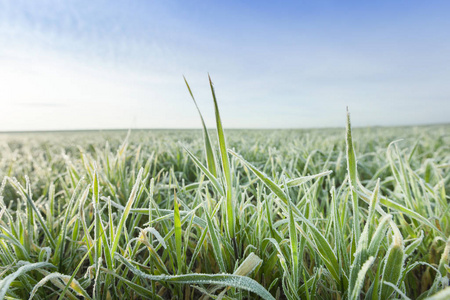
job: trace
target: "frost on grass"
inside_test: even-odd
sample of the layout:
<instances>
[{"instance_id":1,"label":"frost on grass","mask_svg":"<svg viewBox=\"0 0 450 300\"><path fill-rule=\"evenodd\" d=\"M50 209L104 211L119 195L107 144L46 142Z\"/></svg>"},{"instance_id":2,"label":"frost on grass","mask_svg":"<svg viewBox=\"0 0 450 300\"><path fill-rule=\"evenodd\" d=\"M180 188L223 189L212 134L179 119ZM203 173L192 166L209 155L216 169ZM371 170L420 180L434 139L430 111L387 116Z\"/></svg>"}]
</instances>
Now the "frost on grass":
<instances>
[{"instance_id":1,"label":"frost on grass","mask_svg":"<svg viewBox=\"0 0 450 300\"><path fill-rule=\"evenodd\" d=\"M0 187L0 299L45 299L51 294L53 298L129 299L129 295L146 299L199 298L204 294L214 298L261 299L357 299L374 297L447 299L449 294L450 212L449 125L411 128L336 129L273 131L220 131L220 137L205 125L202 131L150 131L120 132L88 133L84 132L0 136L0 172L2 183ZM403 139L389 147L390 142Z\"/></svg>"}]
</instances>

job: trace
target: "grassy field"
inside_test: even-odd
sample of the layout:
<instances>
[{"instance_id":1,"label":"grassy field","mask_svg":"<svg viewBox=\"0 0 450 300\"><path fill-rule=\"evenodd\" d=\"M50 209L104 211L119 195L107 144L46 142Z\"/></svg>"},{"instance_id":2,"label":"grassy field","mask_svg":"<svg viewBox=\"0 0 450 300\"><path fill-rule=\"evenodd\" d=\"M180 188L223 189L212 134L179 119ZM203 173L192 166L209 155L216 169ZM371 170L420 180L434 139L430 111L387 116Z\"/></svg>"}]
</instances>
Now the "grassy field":
<instances>
[{"instance_id":1,"label":"grassy field","mask_svg":"<svg viewBox=\"0 0 450 300\"><path fill-rule=\"evenodd\" d=\"M139 131L67 132L0 134L0 175L3 180L0 191L0 299L199 299L389 299L450 299L449 277L450 223L450 125L420 127L345 129L345 114L342 128L314 130L223 130L216 105L216 130L173 130Z\"/></svg>"}]
</instances>

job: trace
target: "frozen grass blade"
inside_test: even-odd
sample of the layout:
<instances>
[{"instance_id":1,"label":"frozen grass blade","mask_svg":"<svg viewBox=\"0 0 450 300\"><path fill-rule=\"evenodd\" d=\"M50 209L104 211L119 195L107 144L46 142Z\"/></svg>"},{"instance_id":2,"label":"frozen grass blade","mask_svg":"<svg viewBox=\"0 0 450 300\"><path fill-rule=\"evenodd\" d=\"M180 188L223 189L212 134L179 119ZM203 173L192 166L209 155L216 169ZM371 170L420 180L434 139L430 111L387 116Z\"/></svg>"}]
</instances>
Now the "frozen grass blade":
<instances>
[{"instance_id":1,"label":"frozen grass blade","mask_svg":"<svg viewBox=\"0 0 450 300\"><path fill-rule=\"evenodd\" d=\"M217 177L216 164L216 162L213 149L211 143L209 135L202 115L200 110L194 97L190 87L185 77L183 76L185 82L192 99L196 107L200 117L202 124L203 130L203 134L205 146L205 151L207 159L207 165L209 170L214 177Z\"/></svg>"},{"instance_id":2,"label":"frozen grass blade","mask_svg":"<svg viewBox=\"0 0 450 300\"><path fill-rule=\"evenodd\" d=\"M29 299L32 300L38 289L38 288L43 286L49 281L60 287L65 287L58 281L61 280L67 286L69 287L78 294L86 299L92 299L88 294L84 288L80 285L80 283L69 276L65 275L56 272L54 273L50 273L47 275L40 281L35 285L30 295ZM71 280L71 284L68 284L69 280Z\"/></svg>"},{"instance_id":3,"label":"frozen grass blade","mask_svg":"<svg viewBox=\"0 0 450 300\"><path fill-rule=\"evenodd\" d=\"M292 210L292 203L289 203L289 233L291 245L291 260L292 268L293 282L295 286L299 281L299 270L298 249L298 239L296 230L295 225L295 221Z\"/></svg>"},{"instance_id":4,"label":"frozen grass blade","mask_svg":"<svg viewBox=\"0 0 450 300\"><path fill-rule=\"evenodd\" d=\"M18 276L10 283L5 295L5 299L28 299L32 292L35 299L57 298L74 300L78 297L102 299L128 298L163 299L195 299L201 294L212 299L248 299L262 295L267 299L380 299L384 298L423 299L427 297L448 298L450 212L448 202L450 171L447 142L449 126L415 127L413 131L402 128L375 128L352 131L348 123L346 139L339 137L339 130L231 131L226 143L220 115L218 116L219 155L215 151L203 120L203 138L195 131L132 131L124 140L125 132L70 133L0 135L2 182L0 189L0 283L14 275L24 263L50 263L58 268L37 268ZM357 162L353 132L359 132ZM231 151L222 155L227 145L236 148L242 156ZM400 137L404 139L401 145L386 146ZM205 153L205 163L191 153ZM134 269L122 262L118 255L122 256ZM236 157L224 164L228 154ZM190 151L183 151L182 144L189 145ZM90 186L81 182L87 176ZM358 226L361 231L358 239L355 233ZM214 154L221 157L213 163ZM219 107L214 100L215 113Z\"/></svg>"},{"instance_id":5,"label":"frozen grass blade","mask_svg":"<svg viewBox=\"0 0 450 300\"><path fill-rule=\"evenodd\" d=\"M243 157L231 150L228 150L231 154L237 158L255 174L258 178L262 180L265 185L277 196L287 205L288 204L288 200L287 196L279 186L270 179L267 175L260 171L255 167L244 159Z\"/></svg>"},{"instance_id":6,"label":"frozen grass blade","mask_svg":"<svg viewBox=\"0 0 450 300\"><path fill-rule=\"evenodd\" d=\"M370 204L368 218L361 235L354 255L354 259L350 269L349 288L349 292L354 300L354 292L357 296L362 286L357 286L365 281L360 278L362 269L365 267L361 264L368 262L369 250L369 238L372 226L374 215L375 209L377 205L378 200L379 184L380 181L378 180L374 190ZM377 241L378 237L376 235L371 241ZM367 268L373 263L374 258L372 256L373 260ZM365 276L366 271L365 269L363 276ZM373 245L378 247L379 244ZM374 251L378 251L378 248ZM355 290L359 290L356 293Z\"/></svg>"},{"instance_id":7,"label":"frozen grass blade","mask_svg":"<svg viewBox=\"0 0 450 300\"><path fill-rule=\"evenodd\" d=\"M102 254L102 236L104 232L103 227L101 221L100 207L99 200L99 192L98 175L98 171L95 167L94 171L93 186L92 185L93 193L94 220L94 246L94 256L95 270L97 275L94 280L94 290L93 288L95 298L100 298L100 288L95 288L100 284L99 279L98 273L100 269L101 263L100 265Z\"/></svg>"},{"instance_id":8,"label":"frozen grass blade","mask_svg":"<svg viewBox=\"0 0 450 300\"><path fill-rule=\"evenodd\" d=\"M349 184L351 189L351 193L353 209L353 228L354 240L355 244L359 239L360 235L358 195L356 191L357 185L357 164L356 157L353 145L351 127L350 114L347 107L347 119L346 138L347 160L347 167L349 179Z\"/></svg>"},{"instance_id":9,"label":"frozen grass blade","mask_svg":"<svg viewBox=\"0 0 450 300\"><path fill-rule=\"evenodd\" d=\"M384 215L379 221L379 223L371 239L367 253L370 255L372 255L376 256L380 248L380 245L382 241L386 236L386 232L388 228L389 224L392 220L392 215Z\"/></svg>"},{"instance_id":10,"label":"frozen grass blade","mask_svg":"<svg viewBox=\"0 0 450 300\"><path fill-rule=\"evenodd\" d=\"M384 268L383 273L383 281L391 283L396 287L401 276L403 270L404 256L404 252L403 239L400 232L396 226L391 222L393 229L394 233L393 237L393 241L387 254ZM394 291L394 290L391 286L383 284L381 288L380 295L380 299L388 299Z\"/></svg>"},{"instance_id":11,"label":"frozen grass blade","mask_svg":"<svg viewBox=\"0 0 450 300\"><path fill-rule=\"evenodd\" d=\"M286 184L287 187L292 187L301 185L314 179L329 175L333 172L331 171L326 171L318 174L307 176L305 176L297 178L290 180L287 181ZM279 186L282 188L284 187L284 184L283 184Z\"/></svg>"},{"instance_id":12,"label":"frozen grass blade","mask_svg":"<svg viewBox=\"0 0 450 300\"><path fill-rule=\"evenodd\" d=\"M404 294L397 286L389 282L383 281L383 285L386 285L390 287L397 293L401 296L402 299L407 300L412 300Z\"/></svg>"},{"instance_id":13,"label":"frozen grass blade","mask_svg":"<svg viewBox=\"0 0 450 300\"><path fill-rule=\"evenodd\" d=\"M198 284L218 285L234 287L237 288L247 290L256 294L266 300L276 300L273 296L256 281L248 277L231 274L221 274L217 275L205 274L196 274L176 275L172 276L168 275L151 275L144 273L136 268L127 259L116 253L116 257L133 273L142 278L150 280L171 283Z\"/></svg>"},{"instance_id":14,"label":"frozen grass blade","mask_svg":"<svg viewBox=\"0 0 450 300\"><path fill-rule=\"evenodd\" d=\"M12 282L18 277L24 274L33 270L41 269L46 268L56 268L55 266L47 262L33 263L24 262L25 264L17 269L15 272L7 276L2 280L0 280L0 299L4 299L5 296Z\"/></svg>"},{"instance_id":15,"label":"frozen grass blade","mask_svg":"<svg viewBox=\"0 0 450 300\"><path fill-rule=\"evenodd\" d=\"M342 280L346 286L348 281L345 275L342 278L339 273L339 266L336 255L328 242L321 232L306 218L303 215L294 205L293 207L295 214L299 219L307 225L316 244L316 248L321 258L336 281L340 284ZM270 190L281 199L284 204L290 205L290 201L288 197L277 184L273 182L270 178L233 151L229 150L232 155L236 157L246 166L259 178L263 181Z\"/></svg>"},{"instance_id":16,"label":"frozen grass blade","mask_svg":"<svg viewBox=\"0 0 450 300\"><path fill-rule=\"evenodd\" d=\"M132 289L132 291L146 298L151 299L156 299L160 300L164 299L160 296L156 294L151 292L146 288L139 284L137 284L110 270L102 267L102 271L109 275L116 277L118 279L123 282Z\"/></svg>"},{"instance_id":17,"label":"frozen grass blade","mask_svg":"<svg viewBox=\"0 0 450 300\"><path fill-rule=\"evenodd\" d=\"M131 193L124 210L122 214L121 218L114 237L114 241L111 248L111 253L112 257L116 253L119 241L121 237L121 234L125 225L125 223L130 213L132 207L136 199L139 187L140 186L143 172L143 169L141 168L136 179L136 182L133 187Z\"/></svg>"},{"instance_id":18,"label":"frozen grass blade","mask_svg":"<svg viewBox=\"0 0 450 300\"><path fill-rule=\"evenodd\" d=\"M40 224L50 244L53 248L56 248L56 243L51 234L50 231L45 223L43 218L33 201L30 197L29 192L26 191L20 184L20 183L15 180L8 178L11 184L22 196L27 202L27 205L32 208L32 209L35 213ZM31 234L31 230L29 233Z\"/></svg>"},{"instance_id":19,"label":"frozen grass blade","mask_svg":"<svg viewBox=\"0 0 450 300\"><path fill-rule=\"evenodd\" d=\"M224 196L225 194L222 187L216 177L201 163L199 159L194 156L187 148L184 148L186 152L187 152L189 156L199 168L203 171L206 176L211 182L216 191L221 195Z\"/></svg>"},{"instance_id":20,"label":"frozen grass blade","mask_svg":"<svg viewBox=\"0 0 450 300\"><path fill-rule=\"evenodd\" d=\"M426 298L426 300L446 300L450 299L450 287L446 287L446 288L429 297Z\"/></svg>"},{"instance_id":21,"label":"frozen grass blade","mask_svg":"<svg viewBox=\"0 0 450 300\"><path fill-rule=\"evenodd\" d=\"M66 292L74 279L76 275L80 269L82 265L86 259L89 255L93 248L93 245L86 253L80 261L76 268L75 269L72 275L67 282L65 282L66 285L64 289L60 295L58 299L59 300L63 300Z\"/></svg>"},{"instance_id":22,"label":"frozen grass blade","mask_svg":"<svg viewBox=\"0 0 450 300\"><path fill-rule=\"evenodd\" d=\"M362 266L358 273L358 275L353 289L349 291L351 292L351 294L350 299L355 300L359 299L359 296L363 285L365 280L366 274L374 262L375 260L376 259L372 256L368 258L368 259Z\"/></svg>"},{"instance_id":23,"label":"frozen grass blade","mask_svg":"<svg viewBox=\"0 0 450 300\"><path fill-rule=\"evenodd\" d=\"M222 169L224 176L226 184L226 207L227 227L229 236L235 241L235 227L234 210L232 190L232 178L228 155L226 144L224 131L222 126L222 122L220 116L218 105L214 89L213 84L210 77L208 76L213 99L214 101L215 112L217 131L222 164Z\"/></svg>"},{"instance_id":24,"label":"frozen grass blade","mask_svg":"<svg viewBox=\"0 0 450 300\"><path fill-rule=\"evenodd\" d=\"M174 200L174 218L175 240L176 249L177 261L177 274L181 274L183 270L182 255L182 233L179 209L178 206L176 194L175 193Z\"/></svg>"},{"instance_id":25,"label":"frozen grass blade","mask_svg":"<svg viewBox=\"0 0 450 300\"><path fill-rule=\"evenodd\" d=\"M226 272L226 268L224 262L222 254L221 246L213 223L210 215L205 204L205 208L204 208L208 226L208 230L210 234L213 250L221 272Z\"/></svg>"},{"instance_id":26,"label":"frozen grass blade","mask_svg":"<svg viewBox=\"0 0 450 300\"><path fill-rule=\"evenodd\" d=\"M450 236L447 241L439 263L439 270L441 274L443 277L447 275L448 271L447 271L450 261Z\"/></svg>"},{"instance_id":27,"label":"frozen grass blade","mask_svg":"<svg viewBox=\"0 0 450 300\"><path fill-rule=\"evenodd\" d=\"M412 210L407 208L400 204L395 202L384 196L379 196L379 203L387 207L395 210L405 214L418 221L428 226L433 229L443 237L445 236L441 230L440 230L428 220L424 217L418 213ZM358 192L362 199L370 204L370 197L372 197L372 192L368 190L360 184L359 187L364 192ZM376 210L380 211L380 207Z\"/></svg>"}]
</instances>

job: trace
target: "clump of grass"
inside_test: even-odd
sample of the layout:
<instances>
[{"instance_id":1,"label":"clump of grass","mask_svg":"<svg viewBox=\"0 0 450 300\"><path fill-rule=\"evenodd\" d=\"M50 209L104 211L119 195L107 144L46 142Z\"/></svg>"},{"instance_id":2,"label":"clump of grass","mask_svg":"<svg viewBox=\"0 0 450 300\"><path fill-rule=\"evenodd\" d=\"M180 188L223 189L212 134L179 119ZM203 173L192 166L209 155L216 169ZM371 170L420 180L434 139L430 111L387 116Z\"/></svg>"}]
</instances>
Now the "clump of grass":
<instances>
[{"instance_id":1,"label":"clump of grass","mask_svg":"<svg viewBox=\"0 0 450 300\"><path fill-rule=\"evenodd\" d=\"M124 136L121 132L14 135L1 137L0 175L3 179L0 189L0 299L142 299L256 299L379 299L394 298L445 299L449 297L450 208L449 204L450 176L448 125L412 128L352 129L348 113L346 130L225 131L221 120L217 96L210 78L217 130L208 130L187 80L187 88L199 112L202 125L202 139L196 131L134 131Z\"/></svg>"}]
</instances>

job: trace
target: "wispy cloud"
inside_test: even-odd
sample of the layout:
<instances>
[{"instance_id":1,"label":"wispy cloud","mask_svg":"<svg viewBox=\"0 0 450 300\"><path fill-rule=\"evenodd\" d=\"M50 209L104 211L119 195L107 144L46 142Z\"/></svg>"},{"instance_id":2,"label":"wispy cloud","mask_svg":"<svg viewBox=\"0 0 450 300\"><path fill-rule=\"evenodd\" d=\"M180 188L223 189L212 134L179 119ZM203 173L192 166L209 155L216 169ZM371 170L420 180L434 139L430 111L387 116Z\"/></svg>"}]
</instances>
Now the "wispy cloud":
<instances>
[{"instance_id":1,"label":"wispy cloud","mask_svg":"<svg viewBox=\"0 0 450 300\"><path fill-rule=\"evenodd\" d=\"M450 47L447 37L450 20L446 14L450 6L447 1L436 1L433 6L421 1L410 1L402 4L389 1L365 2L286 2L282 6L267 0L255 4L232 1L212 4L200 2L192 5L182 1L117 3L113 5L107 1L89 1L66 2L46 1L0 1L0 44L9 46L0 48L0 103L8 118L0 118L0 127L24 129L39 126L43 129L60 129L64 126L96 128L119 127L200 127L183 82L182 74L186 75L209 124L213 124L210 97L206 76L209 71L215 83L226 127L323 127L344 125L345 106L350 105L355 125L393 125L450 121L444 111L450 111L450 58L447 54ZM38 107L43 111L38 117L33 109Z\"/></svg>"},{"instance_id":2,"label":"wispy cloud","mask_svg":"<svg viewBox=\"0 0 450 300\"><path fill-rule=\"evenodd\" d=\"M65 107L69 106L67 104L46 102L21 102L14 104L18 106L35 107Z\"/></svg>"}]
</instances>

